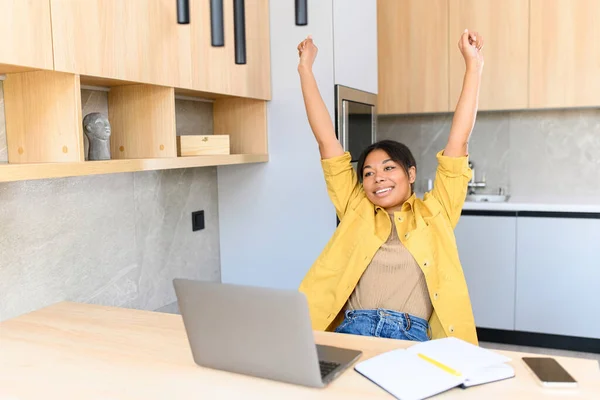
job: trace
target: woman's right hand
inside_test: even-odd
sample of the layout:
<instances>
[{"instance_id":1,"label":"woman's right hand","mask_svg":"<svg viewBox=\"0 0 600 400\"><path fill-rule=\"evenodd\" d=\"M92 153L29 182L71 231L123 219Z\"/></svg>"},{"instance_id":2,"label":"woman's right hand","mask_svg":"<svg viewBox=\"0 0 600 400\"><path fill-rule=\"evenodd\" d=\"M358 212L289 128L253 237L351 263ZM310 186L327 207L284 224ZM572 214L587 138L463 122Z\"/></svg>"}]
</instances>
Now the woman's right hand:
<instances>
[{"instance_id":1,"label":"woman's right hand","mask_svg":"<svg viewBox=\"0 0 600 400\"><path fill-rule=\"evenodd\" d=\"M299 56L299 64L298 68L307 70L311 71L318 52L318 48L315 45L311 36L309 36L299 44L297 48Z\"/></svg>"},{"instance_id":2,"label":"woman's right hand","mask_svg":"<svg viewBox=\"0 0 600 400\"><path fill-rule=\"evenodd\" d=\"M326 106L320 94L316 80L312 70L313 64L317 55L318 49L314 44L311 36L309 36L298 45L299 62L298 69L305 106L309 123L319 146L321 157L325 159L343 155L344 151L336 136L333 122Z\"/></svg>"}]
</instances>

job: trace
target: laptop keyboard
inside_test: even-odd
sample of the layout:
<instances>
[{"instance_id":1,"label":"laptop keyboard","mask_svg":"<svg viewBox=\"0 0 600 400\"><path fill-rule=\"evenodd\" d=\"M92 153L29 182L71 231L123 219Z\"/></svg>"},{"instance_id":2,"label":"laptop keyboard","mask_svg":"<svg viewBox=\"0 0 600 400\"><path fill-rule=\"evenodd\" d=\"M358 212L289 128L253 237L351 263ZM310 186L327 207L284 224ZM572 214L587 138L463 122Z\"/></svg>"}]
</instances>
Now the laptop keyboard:
<instances>
[{"instance_id":1,"label":"laptop keyboard","mask_svg":"<svg viewBox=\"0 0 600 400\"><path fill-rule=\"evenodd\" d=\"M339 366L341 365L338 363L323 361L319 361L321 376L323 378L325 377Z\"/></svg>"}]
</instances>

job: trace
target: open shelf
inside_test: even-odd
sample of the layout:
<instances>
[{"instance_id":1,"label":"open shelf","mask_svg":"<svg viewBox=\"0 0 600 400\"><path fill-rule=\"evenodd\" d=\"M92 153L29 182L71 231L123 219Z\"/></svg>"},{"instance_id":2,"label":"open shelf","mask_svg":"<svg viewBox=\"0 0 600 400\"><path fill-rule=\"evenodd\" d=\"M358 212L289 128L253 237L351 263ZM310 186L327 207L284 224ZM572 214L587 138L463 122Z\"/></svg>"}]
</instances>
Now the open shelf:
<instances>
[{"instance_id":1,"label":"open shelf","mask_svg":"<svg viewBox=\"0 0 600 400\"><path fill-rule=\"evenodd\" d=\"M4 93L7 136L8 163L0 164L0 182L42 179L128 172L268 162L266 100L224 96L215 96L209 101L212 105L209 117L212 121L212 130L187 129L186 135L229 135L231 154L220 154L182 157L177 155L176 88L157 85L85 77L74 74L52 71L27 71L7 74L4 83ZM82 120L87 112L102 112L108 116L112 132L110 139L110 160L93 161L87 160L87 141L82 130ZM95 87L104 94L101 106L97 104L87 110L83 109L81 83ZM203 97L201 92L182 92L194 98Z\"/></svg>"},{"instance_id":2,"label":"open shelf","mask_svg":"<svg viewBox=\"0 0 600 400\"><path fill-rule=\"evenodd\" d=\"M233 154L229 155L210 155L191 157L180 157L112 160L100 161L41 163L7 164L0 164L0 182L5 182L54 178L117 173L184 168L242 164L268 162L269 156L265 154Z\"/></svg>"},{"instance_id":3,"label":"open shelf","mask_svg":"<svg viewBox=\"0 0 600 400\"><path fill-rule=\"evenodd\" d=\"M32 71L8 74L3 82L8 158L10 164L45 162L75 162L84 161L84 155L81 119L81 99L79 78L75 75L50 71Z\"/></svg>"}]
</instances>

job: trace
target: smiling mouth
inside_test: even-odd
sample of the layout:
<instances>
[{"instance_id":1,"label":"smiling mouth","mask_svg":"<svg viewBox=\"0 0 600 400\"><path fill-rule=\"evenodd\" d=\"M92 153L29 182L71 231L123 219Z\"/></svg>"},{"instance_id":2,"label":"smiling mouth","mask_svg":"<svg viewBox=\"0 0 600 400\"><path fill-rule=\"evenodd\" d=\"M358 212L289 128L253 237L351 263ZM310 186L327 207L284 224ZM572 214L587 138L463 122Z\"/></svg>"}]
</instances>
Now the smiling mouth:
<instances>
[{"instance_id":1,"label":"smiling mouth","mask_svg":"<svg viewBox=\"0 0 600 400\"><path fill-rule=\"evenodd\" d=\"M379 197L383 197L389 194L393 189L393 187L389 187L387 188L383 188L378 190L374 192L375 196Z\"/></svg>"}]
</instances>

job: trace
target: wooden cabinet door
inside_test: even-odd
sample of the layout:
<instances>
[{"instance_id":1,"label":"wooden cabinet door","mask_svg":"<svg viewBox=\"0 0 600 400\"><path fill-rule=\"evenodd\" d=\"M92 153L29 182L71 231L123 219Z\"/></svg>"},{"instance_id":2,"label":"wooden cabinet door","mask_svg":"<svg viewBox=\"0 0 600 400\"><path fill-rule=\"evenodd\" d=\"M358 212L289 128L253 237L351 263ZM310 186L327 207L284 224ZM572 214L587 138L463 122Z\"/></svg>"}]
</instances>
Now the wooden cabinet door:
<instances>
[{"instance_id":1,"label":"wooden cabinet door","mask_svg":"<svg viewBox=\"0 0 600 400\"><path fill-rule=\"evenodd\" d=\"M0 64L9 64L0 67L2 73L19 71L25 67L45 69L53 69L50 8L48 0L0 0Z\"/></svg>"},{"instance_id":2,"label":"wooden cabinet door","mask_svg":"<svg viewBox=\"0 0 600 400\"><path fill-rule=\"evenodd\" d=\"M55 66L55 70L91 76L169 86L191 87L190 25L177 25L176 2L172 0L50 0L51 7Z\"/></svg>"},{"instance_id":3,"label":"wooden cabinet door","mask_svg":"<svg viewBox=\"0 0 600 400\"><path fill-rule=\"evenodd\" d=\"M600 37L600 24L596 20L600 12L600 0L531 0L530 37L530 108L547 108L596 106L600 105L600 47L597 42Z\"/></svg>"},{"instance_id":4,"label":"wooden cabinet door","mask_svg":"<svg viewBox=\"0 0 600 400\"><path fill-rule=\"evenodd\" d=\"M454 109L461 93L465 70L465 62L458 48L458 41L465 28L477 31L484 37L484 52L485 61L480 92L479 110L525 109L528 105L528 61L529 43L528 39L529 21L529 0L449 0L450 64L450 107Z\"/></svg>"},{"instance_id":5,"label":"wooden cabinet door","mask_svg":"<svg viewBox=\"0 0 600 400\"><path fill-rule=\"evenodd\" d=\"M201 91L268 100L271 96L270 79L270 48L269 25L269 0L245 0L245 10L246 64L237 65L235 61L234 20L233 1L223 1L225 46L221 47L212 47L210 33L210 1L192 0L190 7L191 49L193 80L193 89ZM293 13L290 17L290 24L294 24ZM294 52L289 55L297 56Z\"/></svg>"},{"instance_id":6,"label":"wooden cabinet door","mask_svg":"<svg viewBox=\"0 0 600 400\"><path fill-rule=\"evenodd\" d=\"M439 112L449 112L448 79L448 0L378 0L377 6L378 22L378 114L393 114Z\"/></svg>"},{"instance_id":7,"label":"wooden cabinet door","mask_svg":"<svg viewBox=\"0 0 600 400\"><path fill-rule=\"evenodd\" d=\"M224 1L225 47L211 47L209 1L190 0L190 24L178 25L176 14L176 2L172 0L51 0L54 35L55 64L57 70L91 76L169 86L206 92L270 100L269 0L246 0L245 6L246 65L235 65L234 41L233 1Z\"/></svg>"}]
</instances>

